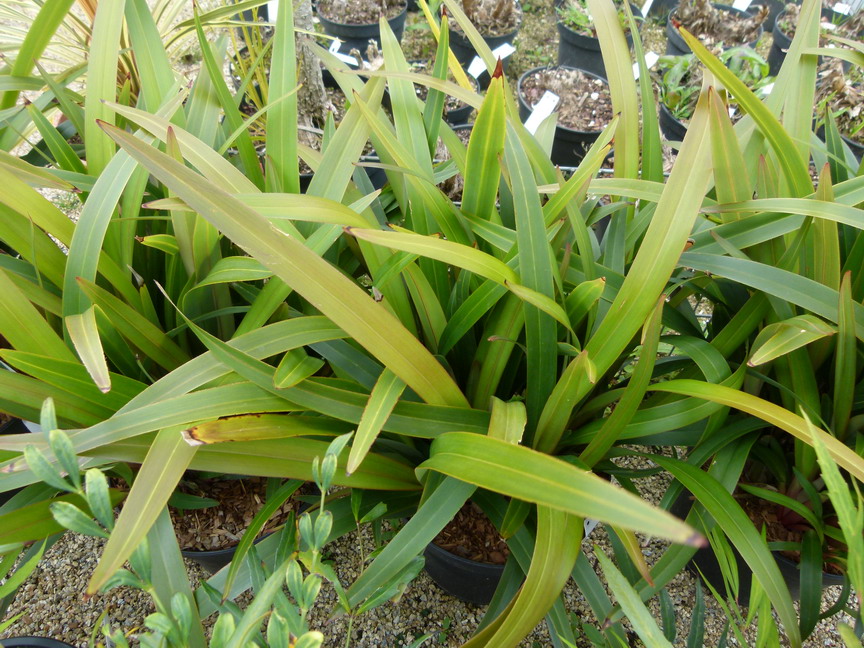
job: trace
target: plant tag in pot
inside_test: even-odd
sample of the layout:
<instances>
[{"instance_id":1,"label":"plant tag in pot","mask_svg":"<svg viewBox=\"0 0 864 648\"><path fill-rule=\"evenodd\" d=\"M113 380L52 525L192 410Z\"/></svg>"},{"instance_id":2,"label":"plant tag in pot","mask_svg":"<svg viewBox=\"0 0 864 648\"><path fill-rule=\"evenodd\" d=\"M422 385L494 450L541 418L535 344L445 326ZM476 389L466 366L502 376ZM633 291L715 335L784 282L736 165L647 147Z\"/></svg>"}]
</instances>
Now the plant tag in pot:
<instances>
[{"instance_id":1,"label":"plant tag in pot","mask_svg":"<svg viewBox=\"0 0 864 648\"><path fill-rule=\"evenodd\" d=\"M539 126L554 110L557 106L560 100L559 96L547 90L536 105L524 124L527 130L533 134L535 134Z\"/></svg>"},{"instance_id":2,"label":"plant tag in pot","mask_svg":"<svg viewBox=\"0 0 864 648\"><path fill-rule=\"evenodd\" d=\"M833 7L833 11L847 16L852 13L850 5L845 3L836 3Z\"/></svg>"},{"instance_id":3,"label":"plant tag in pot","mask_svg":"<svg viewBox=\"0 0 864 648\"><path fill-rule=\"evenodd\" d=\"M502 60L508 57L516 51L516 48L510 43L505 43L492 50L493 57L502 59Z\"/></svg>"},{"instance_id":4,"label":"plant tag in pot","mask_svg":"<svg viewBox=\"0 0 864 648\"><path fill-rule=\"evenodd\" d=\"M279 0L268 0L267 5L268 17L268 21L276 23Z\"/></svg>"},{"instance_id":5,"label":"plant tag in pot","mask_svg":"<svg viewBox=\"0 0 864 648\"><path fill-rule=\"evenodd\" d=\"M480 56L475 56L468 68L467 73L476 79L486 70L485 64ZM504 43L492 51L493 57L503 60L516 51L515 47L509 43Z\"/></svg>"},{"instance_id":6,"label":"plant tag in pot","mask_svg":"<svg viewBox=\"0 0 864 648\"><path fill-rule=\"evenodd\" d=\"M599 524L599 520L589 519L584 519L584 538L587 538Z\"/></svg>"},{"instance_id":7,"label":"plant tag in pot","mask_svg":"<svg viewBox=\"0 0 864 648\"><path fill-rule=\"evenodd\" d=\"M746 11L749 7L752 1L753 0L734 0L732 7L737 10Z\"/></svg>"},{"instance_id":8,"label":"plant tag in pot","mask_svg":"<svg viewBox=\"0 0 864 648\"><path fill-rule=\"evenodd\" d=\"M342 41L337 38L332 43L329 49L330 52L340 60L354 67L358 66L357 60L352 56L340 52L339 49L341 47Z\"/></svg>"},{"instance_id":9,"label":"plant tag in pot","mask_svg":"<svg viewBox=\"0 0 864 648\"><path fill-rule=\"evenodd\" d=\"M650 51L645 54L645 60L647 68L650 69L656 64L659 59L659 55L652 51ZM638 80L640 75L638 62L633 64L633 71L634 79Z\"/></svg>"},{"instance_id":10,"label":"plant tag in pot","mask_svg":"<svg viewBox=\"0 0 864 648\"><path fill-rule=\"evenodd\" d=\"M646 0L646 1L643 5L640 10L643 16L647 16L653 4L653 0Z\"/></svg>"}]
</instances>

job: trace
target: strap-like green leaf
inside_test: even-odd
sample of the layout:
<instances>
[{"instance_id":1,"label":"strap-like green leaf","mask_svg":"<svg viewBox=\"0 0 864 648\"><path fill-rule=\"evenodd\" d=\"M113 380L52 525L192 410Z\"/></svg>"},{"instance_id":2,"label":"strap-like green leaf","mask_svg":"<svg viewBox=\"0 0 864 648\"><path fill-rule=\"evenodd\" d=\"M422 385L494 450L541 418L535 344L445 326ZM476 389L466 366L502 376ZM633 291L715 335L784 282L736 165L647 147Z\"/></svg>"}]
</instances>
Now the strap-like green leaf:
<instances>
[{"instance_id":1,"label":"strap-like green leaf","mask_svg":"<svg viewBox=\"0 0 864 648\"><path fill-rule=\"evenodd\" d=\"M177 194L242 247L261 260L279 276L353 337L427 401L434 404L465 405L466 401L453 380L433 356L389 313L341 273L300 243L273 230L259 215L194 172L151 147L144 145L120 130L108 127L111 134L129 152Z\"/></svg>"},{"instance_id":2,"label":"strap-like green leaf","mask_svg":"<svg viewBox=\"0 0 864 648\"><path fill-rule=\"evenodd\" d=\"M676 393L705 399L738 409L759 418L788 432L796 438L810 444L812 439L810 430L805 419L773 403L747 393L721 385L703 383L695 380L679 379L651 385L648 390ZM850 448L822 430L813 426L813 433L817 434L836 463L848 471L859 480L864 481L864 460Z\"/></svg>"},{"instance_id":3,"label":"strap-like green leaf","mask_svg":"<svg viewBox=\"0 0 864 648\"><path fill-rule=\"evenodd\" d=\"M776 610L783 624L790 642L794 646L801 646L801 641L796 615L788 589L775 560L752 522L734 499L717 480L698 468L672 458L659 456L654 459L660 465L671 472L697 499L704 506L736 548L750 567Z\"/></svg>"},{"instance_id":4,"label":"strap-like green leaf","mask_svg":"<svg viewBox=\"0 0 864 648\"><path fill-rule=\"evenodd\" d=\"M599 477L558 459L527 448L484 436L460 432L452 432L439 437L433 442L430 458L418 467L419 471L434 470L500 493L568 513L574 516L588 517L625 528L687 544L699 544L702 538L690 528L669 514L655 508L628 492L613 486Z\"/></svg>"},{"instance_id":5,"label":"strap-like green leaf","mask_svg":"<svg viewBox=\"0 0 864 648\"><path fill-rule=\"evenodd\" d=\"M166 504L173 491L198 449L185 443L178 430L169 428L160 432L154 440L140 469L100 560L88 583L88 592L94 593L120 568L138 546Z\"/></svg>"},{"instance_id":6,"label":"strap-like green leaf","mask_svg":"<svg viewBox=\"0 0 864 648\"><path fill-rule=\"evenodd\" d=\"M770 361L813 342L835 334L837 330L818 318L811 315L801 315L783 321L770 324L764 327L754 340L748 365L757 366Z\"/></svg>"},{"instance_id":7,"label":"strap-like green leaf","mask_svg":"<svg viewBox=\"0 0 864 648\"><path fill-rule=\"evenodd\" d=\"M405 386L404 382L386 368L382 373L370 395L368 404L364 410L353 441L348 460L346 470L349 474L355 471L363 461L403 391Z\"/></svg>"},{"instance_id":8,"label":"strap-like green leaf","mask_svg":"<svg viewBox=\"0 0 864 648\"><path fill-rule=\"evenodd\" d=\"M97 387L103 392L111 391L111 382L108 367L97 330L94 305L80 314L66 316L65 322L70 338L81 360Z\"/></svg>"}]
</instances>

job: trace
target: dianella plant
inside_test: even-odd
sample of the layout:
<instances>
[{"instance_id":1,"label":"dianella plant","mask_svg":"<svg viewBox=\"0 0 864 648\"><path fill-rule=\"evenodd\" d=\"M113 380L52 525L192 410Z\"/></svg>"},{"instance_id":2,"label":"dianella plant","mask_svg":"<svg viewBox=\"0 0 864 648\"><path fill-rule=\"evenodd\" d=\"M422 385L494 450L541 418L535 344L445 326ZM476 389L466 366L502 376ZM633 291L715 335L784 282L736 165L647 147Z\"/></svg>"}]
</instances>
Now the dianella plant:
<instances>
[{"instance_id":1,"label":"dianella plant","mask_svg":"<svg viewBox=\"0 0 864 648\"><path fill-rule=\"evenodd\" d=\"M335 494L333 536L346 531L371 510L417 511L339 600L349 615L394 596L418 568L417 556L469 498L481 506L511 546L510 564L482 628L467 645L514 646L545 617L556 642L576 641L559 592L572 575L588 597L607 642L626 642L619 615L581 550L584 519L601 520L636 567L630 583L614 582L629 612L673 578L713 524L694 512L688 525L630 492L595 474L613 472L622 442L693 447L686 461L659 458L720 521L750 446L744 445L766 416L794 436L803 417L781 405L765 414L740 353L776 301L770 292L756 317L732 299L755 300L770 275L727 276L708 263L740 262L751 247L801 263L818 227L792 237L811 212L791 222L749 216L779 207L753 206L753 178L762 178L770 197L832 205L859 190L841 150L829 148L848 185L815 197L806 169L810 119L806 86L810 44L801 36L766 105L760 102L694 40L693 49L710 71L669 179L664 178L653 96L636 29L631 29L641 73L638 87L614 4L590 0L618 117L568 178L548 161L554 116L533 136L524 129L501 69L456 2L445 0L447 16L437 19L420 0L439 45L432 75L413 74L386 22L381 25L385 68L364 82L321 48L317 50L344 92L349 106L340 124L327 121L321 152L299 144L292 3L281 2L272 43L264 155L261 159L242 117L221 73L222 43L211 44L200 18L195 25L205 64L190 93L176 87L168 58L155 54L137 100L116 88L116 57L101 62L100 102L66 109L83 119L85 160L63 156L70 168L41 169L9 156L0 167L15 190L4 194L1 238L15 253L0 269L11 304L0 325L10 348L0 355L16 372L3 372L0 408L32 420L45 397L54 398L57 426L68 431L68 453L85 469L128 462L141 464L88 588L94 592L111 578L159 521L172 490L187 469L312 480L332 438L346 439L328 461L335 465L328 485L348 486L361 495ZM38 451L50 466L58 461L46 433L0 439L2 490L44 482L28 459ZM744 547L793 644L801 643L794 612L752 524L730 539ZM456 20L484 58L492 80L485 97L474 94L448 50L448 19ZM84 194L83 212L74 224L30 187L69 183ZM446 93L480 110L467 147L440 118ZM95 21L148 25L142 2L127 0L124 13L105 3ZM635 533L667 538L674 545L649 573ZM389 183L375 192L360 157L371 143ZM734 95L750 116L732 129L718 82ZM708 330L693 311L697 298L718 301ZM465 180L461 200L455 203L437 185L458 174ZM862 475L860 458L844 449L834 455L841 468ZM141 54L165 51L152 29L142 27ZM305 194L299 194L298 155L315 173ZM724 451L737 460L719 462L710 482L700 467ZM226 597L251 581L246 573L220 585ZM614 142L614 176L595 179ZM4 516L4 530L31 512L22 506ZM273 564L279 548L275 540L257 550ZM810 432L798 434L801 455L810 452ZM755 262L798 277L766 256ZM425 103L416 98L415 83L429 87ZM47 484L40 501L63 489ZM386 85L392 109L381 108ZM721 315L728 292L729 323ZM450 159L438 160L439 141Z\"/></svg>"},{"instance_id":2,"label":"dianella plant","mask_svg":"<svg viewBox=\"0 0 864 648\"><path fill-rule=\"evenodd\" d=\"M845 574L857 588L860 535L849 517L850 506L837 507L834 490L845 491L842 502L857 502L858 482L863 478L860 450L862 317L860 280L863 171L829 120L823 144L812 133L817 56L834 53L855 65L863 63L861 43L846 48L818 48L819 3L805 3L793 45L769 96L762 101L691 36L684 35L702 65L747 114L733 129L721 103L712 93L711 130L713 184L702 210L705 220L693 236L693 245L679 261L693 272L689 283L710 305L713 314L705 338L742 380L739 390L685 379L655 385L653 389L688 395L731 406L739 412L716 419L703 432L687 463L657 458L700 502L689 519L700 518L718 526L752 571L758 587L775 606L790 642L797 644L812 631L820 616L822 572L827 567ZM801 608L796 620L787 588L767 547L800 556ZM830 481L816 448L821 447L847 475ZM769 519L777 522L767 541L758 532ZM772 624L768 615L760 615L760 624ZM709 461L707 473L695 468Z\"/></svg>"}]
</instances>

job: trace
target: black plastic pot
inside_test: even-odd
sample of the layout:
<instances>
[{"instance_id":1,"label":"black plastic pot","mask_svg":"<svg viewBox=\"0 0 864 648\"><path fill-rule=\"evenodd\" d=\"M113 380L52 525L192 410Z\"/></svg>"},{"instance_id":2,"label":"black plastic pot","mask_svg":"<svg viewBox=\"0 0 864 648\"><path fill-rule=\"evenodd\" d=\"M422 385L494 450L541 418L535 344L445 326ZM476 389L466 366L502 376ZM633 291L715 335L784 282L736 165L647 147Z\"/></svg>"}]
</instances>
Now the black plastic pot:
<instances>
[{"instance_id":1,"label":"black plastic pot","mask_svg":"<svg viewBox=\"0 0 864 648\"><path fill-rule=\"evenodd\" d=\"M772 33L772 44L766 59L769 65L769 75L776 75L785 59L787 51L791 45L791 39L779 28L779 22L784 12L781 12L773 24Z\"/></svg>"},{"instance_id":2,"label":"black plastic pot","mask_svg":"<svg viewBox=\"0 0 864 648\"><path fill-rule=\"evenodd\" d=\"M181 555L195 562L211 574L214 574L230 563L236 552L236 546L224 549L207 551L181 550ZM299 500L298 514L307 510L311 505L307 502ZM253 544L257 544L276 532L272 531L266 533L255 539ZM301 177L301 189L305 191L303 187L303 175L308 176L311 182L311 174L303 174ZM314 487L313 492L308 493L311 495L320 495L318 488ZM308 187L308 181L305 186Z\"/></svg>"},{"instance_id":3,"label":"black plastic pot","mask_svg":"<svg viewBox=\"0 0 864 648\"><path fill-rule=\"evenodd\" d=\"M445 104L445 110L442 117L451 125L458 125L465 124L468 120L474 108L469 103L448 111ZM433 67L431 62L417 60L408 61L412 67L412 71L430 75ZM478 81L471 76L467 75L470 82L475 92L480 92L480 85Z\"/></svg>"},{"instance_id":4,"label":"black plastic pot","mask_svg":"<svg viewBox=\"0 0 864 648\"><path fill-rule=\"evenodd\" d=\"M557 28L559 35L558 64L578 68L606 78L605 66L598 38L582 34L572 29L559 19L557 23ZM631 4L631 10L636 18L641 18L642 14L639 8ZM632 46L632 37L628 31L626 35L628 46Z\"/></svg>"},{"instance_id":5,"label":"black plastic pot","mask_svg":"<svg viewBox=\"0 0 864 648\"><path fill-rule=\"evenodd\" d=\"M667 140L674 141L683 141L687 131L687 126L677 119L673 115L666 105L661 102L659 105L658 119L661 130Z\"/></svg>"},{"instance_id":6,"label":"black plastic pot","mask_svg":"<svg viewBox=\"0 0 864 648\"><path fill-rule=\"evenodd\" d=\"M339 51L347 55L351 49L355 48L364 54L370 40L374 40L380 45L380 28L378 23L365 24L359 25L338 23L327 18L319 12L317 15L322 26L327 34L338 38L343 41ZM388 20L388 24L398 40L401 41L404 30L407 13L407 6L400 14Z\"/></svg>"},{"instance_id":7,"label":"black plastic pot","mask_svg":"<svg viewBox=\"0 0 864 648\"><path fill-rule=\"evenodd\" d=\"M679 55L690 54L691 50L680 35L675 27L672 23L672 16L667 21L666 34L667 32L667 44L666 55ZM717 3L713 3L713 7L733 13L746 16L751 16L754 12L739 10L728 5ZM764 30L761 26L756 37L752 42L745 43L751 47L755 47ZM731 44L723 46L725 50L741 44Z\"/></svg>"},{"instance_id":8,"label":"black plastic pot","mask_svg":"<svg viewBox=\"0 0 864 648\"><path fill-rule=\"evenodd\" d=\"M841 133L841 138L851 150L859 163L864 159L864 145L854 141ZM825 142L825 128L823 124L816 132L817 137L823 142Z\"/></svg>"},{"instance_id":9,"label":"black plastic pot","mask_svg":"<svg viewBox=\"0 0 864 648\"><path fill-rule=\"evenodd\" d=\"M602 130L592 131L579 131L560 125L556 125L551 154L551 160L554 164L562 166L577 166L593 143L599 136ZM524 122L532 112L532 107L526 102L522 90L523 79L540 70L546 69L546 65L526 71L518 80L517 91L520 119ZM579 70L589 76L601 80L605 83L606 79L599 75L583 70ZM568 66L558 66L573 69Z\"/></svg>"},{"instance_id":10,"label":"black plastic pot","mask_svg":"<svg viewBox=\"0 0 864 648\"><path fill-rule=\"evenodd\" d=\"M387 181L386 173L383 169L377 168L367 168L365 170L370 182L375 190L380 189L386 185ZM301 195L306 193L314 175L313 173L301 173L299 177L299 186ZM377 158L366 160L370 162L375 161L377 162Z\"/></svg>"},{"instance_id":11,"label":"black plastic pot","mask_svg":"<svg viewBox=\"0 0 864 648\"><path fill-rule=\"evenodd\" d=\"M231 562L236 552L236 547L219 550L203 551L181 550L181 554L184 558L188 558L199 565L210 574L214 574Z\"/></svg>"},{"instance_id":12,"label":"black plastic pot","mask_svg":"<svg viewBox=\"0 0 864 648\"><path fill-rule=\"evenodd\" d=\"M843 139L852 151L859 163L864 159L864 145L854 141L847 137L841 134L842 139Z\"/></svg>"},{"instance_id":13,"label":"black plastic pot","mask_svg":"<svg viewBox=\"0 0 864 648\"><path fill-rule=\"evenodd\" d=\"M648 16L655 17L659 17L663 19L667 18L670 13L677 8L679 3L678 0L654 0L651 5L648 11Z\"/></svg>"},{"instance_id":14,"label":"black plastic pot","mask_svg":"<svg viewBox=\"0 0 864 648\"><path fill-rule=\"evenodd\" d=\"M477 605L488 605L492 598L504 571L504 565L497 565L469 560L451 553L430 542L424 551L425 569L434 582L446 592L459 599Z\"/></svg>"},{"instance_id":15,"label":"black plastic pot","mask_svg":"<svg viewBox=\"0 0 864 648\"><path fill-rule=\"evenodd\" d=\"M792 39L780 29L779 24L785 12L781 10L777 15L772 25L772 44L766 59L769 65L769 74L776 75L785 59L788 50L791 45ZM844 15L827 8L822 8L821 13L822 19L837 24L847 17ZM821 64L823 60L823 56L819 56L817 60L817 64ZM844 62L844 67L849 64Z\"/></svg>"},{"instance_id":16,"label":"black plastic pot","mask_svg":"<svg viewBox=\"0 0 864 648\"><path fill-rule=\"evenodd\" d=\"M759 5L768 7L769 12L763 24L763 28L773 28L778 15L783 12L786 3L781 0L760 0L754 3L753 7Z\"/></svg>"},{"instance_id":17,"label":"black plastic pot","mask_svg":"<svg viewBox=\"0 0 864 648\"><path fill-rule=\"evenodd\" d=\"M712 548L699 548L688 564L688 568L697 576L701 573L702 577L720 592L725 592L721 568ZM796 601L800 598L800 574L797 563L778 552L771 552L788 588L792 599ZM739 580L739 589L738 602L743 606L748 606L752 581L752 570L737 550L732 548L736 561ZM692 495L685 491L675 502L669 511L684 520L692 505ZM843 584L845 577L823 571L822 578L823 589L830 586Z\"/></svg>"},{"instance_id":18,"label":"black plastic pot","mask_svg":"<svg viewBox=\"0 0 864 648\"><path fill-rule=\"evenodd\" d=\"M41 637L13 637L15 638L0 639L0 642L4 648L73 648L71 645L65 642L53 639Z\"/></svg>"},{"instance_id":19,"label":"black plastic pot","mask_svg":"<svg viewBox=\"0 0 864 648\"><path fill-rule=\"evenodd\" d=\"M466 69L477 55L477 52L465 35L452 29L449 34L449 44L451 50L461 65ZM484 40L493 51L500 46L508 43L512 44L518 33L519 27L514 30L506 34L499 36L483 36ZM485 71L476 78L481 88L485 89L488 85L491 79L487 71ZM505 72L508 68L511 55L502 60L502 67Z\"/></svg>"}]
</instances>

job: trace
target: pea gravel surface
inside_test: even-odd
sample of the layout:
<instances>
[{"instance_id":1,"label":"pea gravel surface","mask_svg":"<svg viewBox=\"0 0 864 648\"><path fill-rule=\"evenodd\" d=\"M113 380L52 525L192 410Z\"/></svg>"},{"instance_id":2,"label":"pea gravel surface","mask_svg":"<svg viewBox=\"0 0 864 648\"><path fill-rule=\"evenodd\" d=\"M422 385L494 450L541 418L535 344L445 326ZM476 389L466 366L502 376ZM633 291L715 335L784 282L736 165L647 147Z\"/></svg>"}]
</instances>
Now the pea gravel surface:
<instances>
[{"instance_id":1,"label":"pea gravel surface","mask_svg":"<svg viewBox=\"0 0 864 648\"><path fill-rule=\"evenodd\" d=\"M6 614L6 618L22 614L0 638L27 635L48 636L84 648L103 614L105 622L132 635L143 626L145 617L154 611L149 597L136 590L119 588L84 599L86 584L102 552L105 541L69 532L49 549L36 571L22 586ZM325 585L310 616L312 627L324 632L326 647L385 648L406 646L422 634L432 634L423 646L459 646L469 638L483 617L485 608L465 603L443 592L422 572L397 602L389 602L351 621L350 642L345 644L349 631L347 617L329 618L336 602L335 592ZM344 536L324 549L346 587L356 578L360 568L360 556L369 552L372 540L367 528ZM695 599L695 579L686 571L678 575L667 587L676 615L676 646L685 646ZM850 618L840 616L823 621L805 644L808 648L843 646L836 629L837 623ZM584 597L570 580L564 591L565 608L576 618L597 626L602 624L592 615ZM716 646L723 631L725 616L705 590L707 600L705 646ZM657 504L668 486L668 476L661 474L637 482L645 498ZM598 526L582 545L593 568L600 573L593 553L595 545L612 555L604 529ZM520 644L520 648L544 648L552 644L544 621ZM668 545L660 541L643 539L643 551L649 564L658 560ZM187 561L188 576L194 587L206 574L196 565ZM837 597L839 588L828 588L824 598L825 607ZM649 604L655 618L660 619L660 607L656 597ZM749 643L756 641L752 626L744 633ZM630 646L643 646L634 633L630 634ZM620 459L634 469L637 458ZM249 599L248 592L237 599L242 607ZM592 645L581 638L577 643L580 648ZM208 628L215 622L215 615L205 621ZM738 645L733 638L728 645Z\"/></svg>"},{"instance_id":2,"label":"pea gravel surface","mask_svg":"<svg viewBox=\"0 0 864 648\"><path fill-rule=\"evenodd\" d=\"M126 587L84 598L85 587L103 549L104 540L69 533L47 550L41 564L19 590L4 618L20 617L0 635L0 639L34 634L63 640L77 647L87 647L91 636L104 623L122 629L132 637L144 624L145 617L155 611L147 594ZM422 634L432 634L423 646L459 646L469 638L481 620L486 609L459 601L443 592L423 572L396 602L387 603L352 621L349 635L347 618L329 619L337 597L332 589L325 586L310 617L313 626L325 633L327 647L384 648L406 646ZM512 84L525 69L544 64L554 64L557 56L557 33L552 12L552 0L523 0L524 19L508 76ZM684 646L695 601L695 579L685 570L666 587L676 611L676 646ZM350 584L359 572L359 542L369 546L369 533L352 533L326 547L344 585ZM419 14L410 14L403 45L407 58L428 58L434 51L434 43ZM583 596L571 581L563 591L567 610L576 618L598 626ZM805 646L843 646L835 629L838 622L849 618L836 617L821 622ZM726 619L716 603L707 601L705 646L717 646ZM596 571L594 544L611 555L608 539L600 526L585 540L583 549ZM667 485L666 478L661 475L640 481L644 497L657 503ZM544 622L519 647L542 648L552 645ZM642 30L650 49L662 50L662 26L645 25ZM650 565L657 560L667 547L663 542L652 540L644 542L643 550ZM195 563L186 563L190 581L195 584L207 576ZM660 619L659 604L656 598L649 602L653 615ZM826 591L824 605L835 599L838 587ZM250 598L247 592L237 600L242 607ZM749 644L755 639L751 628L746 635ZM643 645L631 634L631 646ZM579 639L577 646L590 646L587 640ZM209 617L204 624L211 627L216 617ZM728 644L738 645L733 637Z\"/></svg>"}]
</instances>

